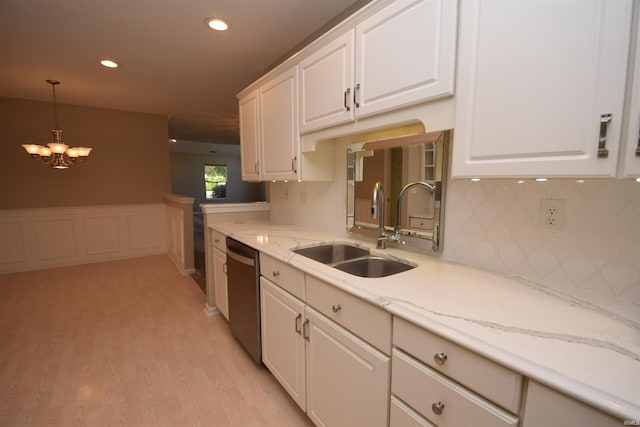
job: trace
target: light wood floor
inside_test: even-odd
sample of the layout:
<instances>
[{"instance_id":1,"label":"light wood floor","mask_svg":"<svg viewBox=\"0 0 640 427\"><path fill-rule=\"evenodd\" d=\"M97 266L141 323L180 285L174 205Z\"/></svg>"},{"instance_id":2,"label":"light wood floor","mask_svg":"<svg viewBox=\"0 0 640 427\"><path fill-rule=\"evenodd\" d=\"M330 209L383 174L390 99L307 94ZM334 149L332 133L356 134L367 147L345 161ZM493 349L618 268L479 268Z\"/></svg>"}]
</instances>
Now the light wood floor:
<instances>
[{"instance_id":1,"label":"light wood floor","mask_svg":"<svg viewBox=\"0 0 640 427\"><path fill-rule=\"evenodd\" d=\"M0 426L295 426L313 425L263 366L258 367L233 338L222 315L207 317L203 311L205 296L190 277L182 277L166 255L14 274L0 275Z\"/></svg>"}]
</instances>

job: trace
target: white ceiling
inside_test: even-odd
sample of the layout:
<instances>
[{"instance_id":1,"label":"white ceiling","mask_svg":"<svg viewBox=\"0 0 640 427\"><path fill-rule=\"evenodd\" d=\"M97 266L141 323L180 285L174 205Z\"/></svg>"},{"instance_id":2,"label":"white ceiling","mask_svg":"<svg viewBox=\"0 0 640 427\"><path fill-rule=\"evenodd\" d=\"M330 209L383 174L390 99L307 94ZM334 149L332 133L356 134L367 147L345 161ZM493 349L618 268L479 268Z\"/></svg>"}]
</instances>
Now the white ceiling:
<instances>
[{"instance_id":1,"label":"white ceiling","mask_svg":"<svg viewBox=\"0 0 640 427\"><path fill-rule=\"evenodd\" d=\"M224 143L239 143L238 110L235 95L327 23L339 16L344 17L370 0L0 0L0 37L1 43L0 96L35 100L52 101L51 88L44 80L55 79L62 83L56 87L57 102L62 103L168 115L170 136L178 139ZM224 33L212 31L205 24L205 19L213 16L223 17L231 23L231 30ZM122 64L118 69L106 69L97 63L101 58L110 58ZM64 118L60 116L60 125L64 129Z\"/></svg>"}]
</instances>

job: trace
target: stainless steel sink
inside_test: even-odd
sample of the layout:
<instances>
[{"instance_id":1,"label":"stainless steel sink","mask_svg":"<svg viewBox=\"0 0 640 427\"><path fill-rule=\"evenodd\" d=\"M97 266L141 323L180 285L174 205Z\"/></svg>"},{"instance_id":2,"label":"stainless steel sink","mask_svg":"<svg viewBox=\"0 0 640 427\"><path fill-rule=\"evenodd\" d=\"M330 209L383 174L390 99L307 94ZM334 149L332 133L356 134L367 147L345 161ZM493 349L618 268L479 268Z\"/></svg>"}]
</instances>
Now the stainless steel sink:
<instances>
[{"instance_id":1,"label":"stainless steel sink","mask_svg":"<svg viewBox=\"0 0 640 427\"><path fill-rule=\"evenodd\" d=\"M394 259L381 256L370 255L369 249L344 243L329 243L318 245L294 249L291 251L322 263L333 267L347 273L362 277L373 278L389 276L398 273L414 268L414 266Z\"/></svg>"},{"instance_id":2,"label":"stainless steel sink","mask_svg":"<svg viewBox=\"0 0 640 427\"><path fill-rule=\"evenodd\" d=\"M388 276L412 269L415 266L389 258L374 256L367 256L338 263L333 265L333 267L340 270L360 277L375 278Z\"/></svg>"},{"instance_id":3,"label":"stainless steel sink","mask_svg":"<svg viewBox=\"0 0 640 427\"><path fill-rule=\"evenodd\" d=\"M369 249L342 243L332 243L328 244L319 245L296 249L292 251L304 256L325 264L331 264L365 256L369 254Z\"/></svg>"}]
</instances>

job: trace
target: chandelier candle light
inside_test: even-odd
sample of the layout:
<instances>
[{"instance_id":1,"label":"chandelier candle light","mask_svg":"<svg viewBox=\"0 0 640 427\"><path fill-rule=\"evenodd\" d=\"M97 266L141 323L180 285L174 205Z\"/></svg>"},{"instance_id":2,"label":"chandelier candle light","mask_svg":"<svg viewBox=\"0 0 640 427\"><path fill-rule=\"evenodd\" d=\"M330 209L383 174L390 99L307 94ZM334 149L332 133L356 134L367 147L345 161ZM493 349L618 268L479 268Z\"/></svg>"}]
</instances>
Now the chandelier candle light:
<instances>
[{"instance_id":1,"label":"chandelier candle light","mask_svg":"<svg viewBox=\"0 0 640 427\"><path fill-rule=\"evenodd\" d=\"M69 147L63 142L62 137L63 131L59 129L58 125L57 110L57 106L55 92L55 86L61 82L54 80L46 80L46 82L52 85L54 106L54 112L55 126L51 131L53 135L53 141L49 142L46 147L41 145L31 144L21 144L32 158L39 158L47 164L56 169L66 169L71 165L77 162L78 160L83 161L89 156L92 148L82 147Z\"/></svg>"}]
</instances>

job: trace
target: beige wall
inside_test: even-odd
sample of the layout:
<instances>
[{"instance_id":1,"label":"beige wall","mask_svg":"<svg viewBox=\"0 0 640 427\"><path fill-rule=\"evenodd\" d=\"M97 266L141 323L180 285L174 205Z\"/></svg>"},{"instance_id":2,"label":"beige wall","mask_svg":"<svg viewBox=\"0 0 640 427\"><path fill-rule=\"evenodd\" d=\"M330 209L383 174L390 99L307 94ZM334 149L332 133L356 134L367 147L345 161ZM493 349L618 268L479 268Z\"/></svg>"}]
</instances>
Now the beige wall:
<instances>
[{"instance_id":1,"label":"beige wall","mask_svg":"<svg viewBox=\"0 0 640 427\"><path fill-rule=\"evenodd\" d=\"M38 160L32 160L20 145L24 143L45 144L51 140L50 128L54 125L53 103L32 101L0 97L0 120L2 156L0 156L0 209L147 203L162 203L164 194L169 193L171 184L167 121L167 116L58 104L59 127L64 131L63 138L67 145L92 147L93 151L86 162L77 164L66 170L55 170Z\"/></svg>"}]
</instances>

